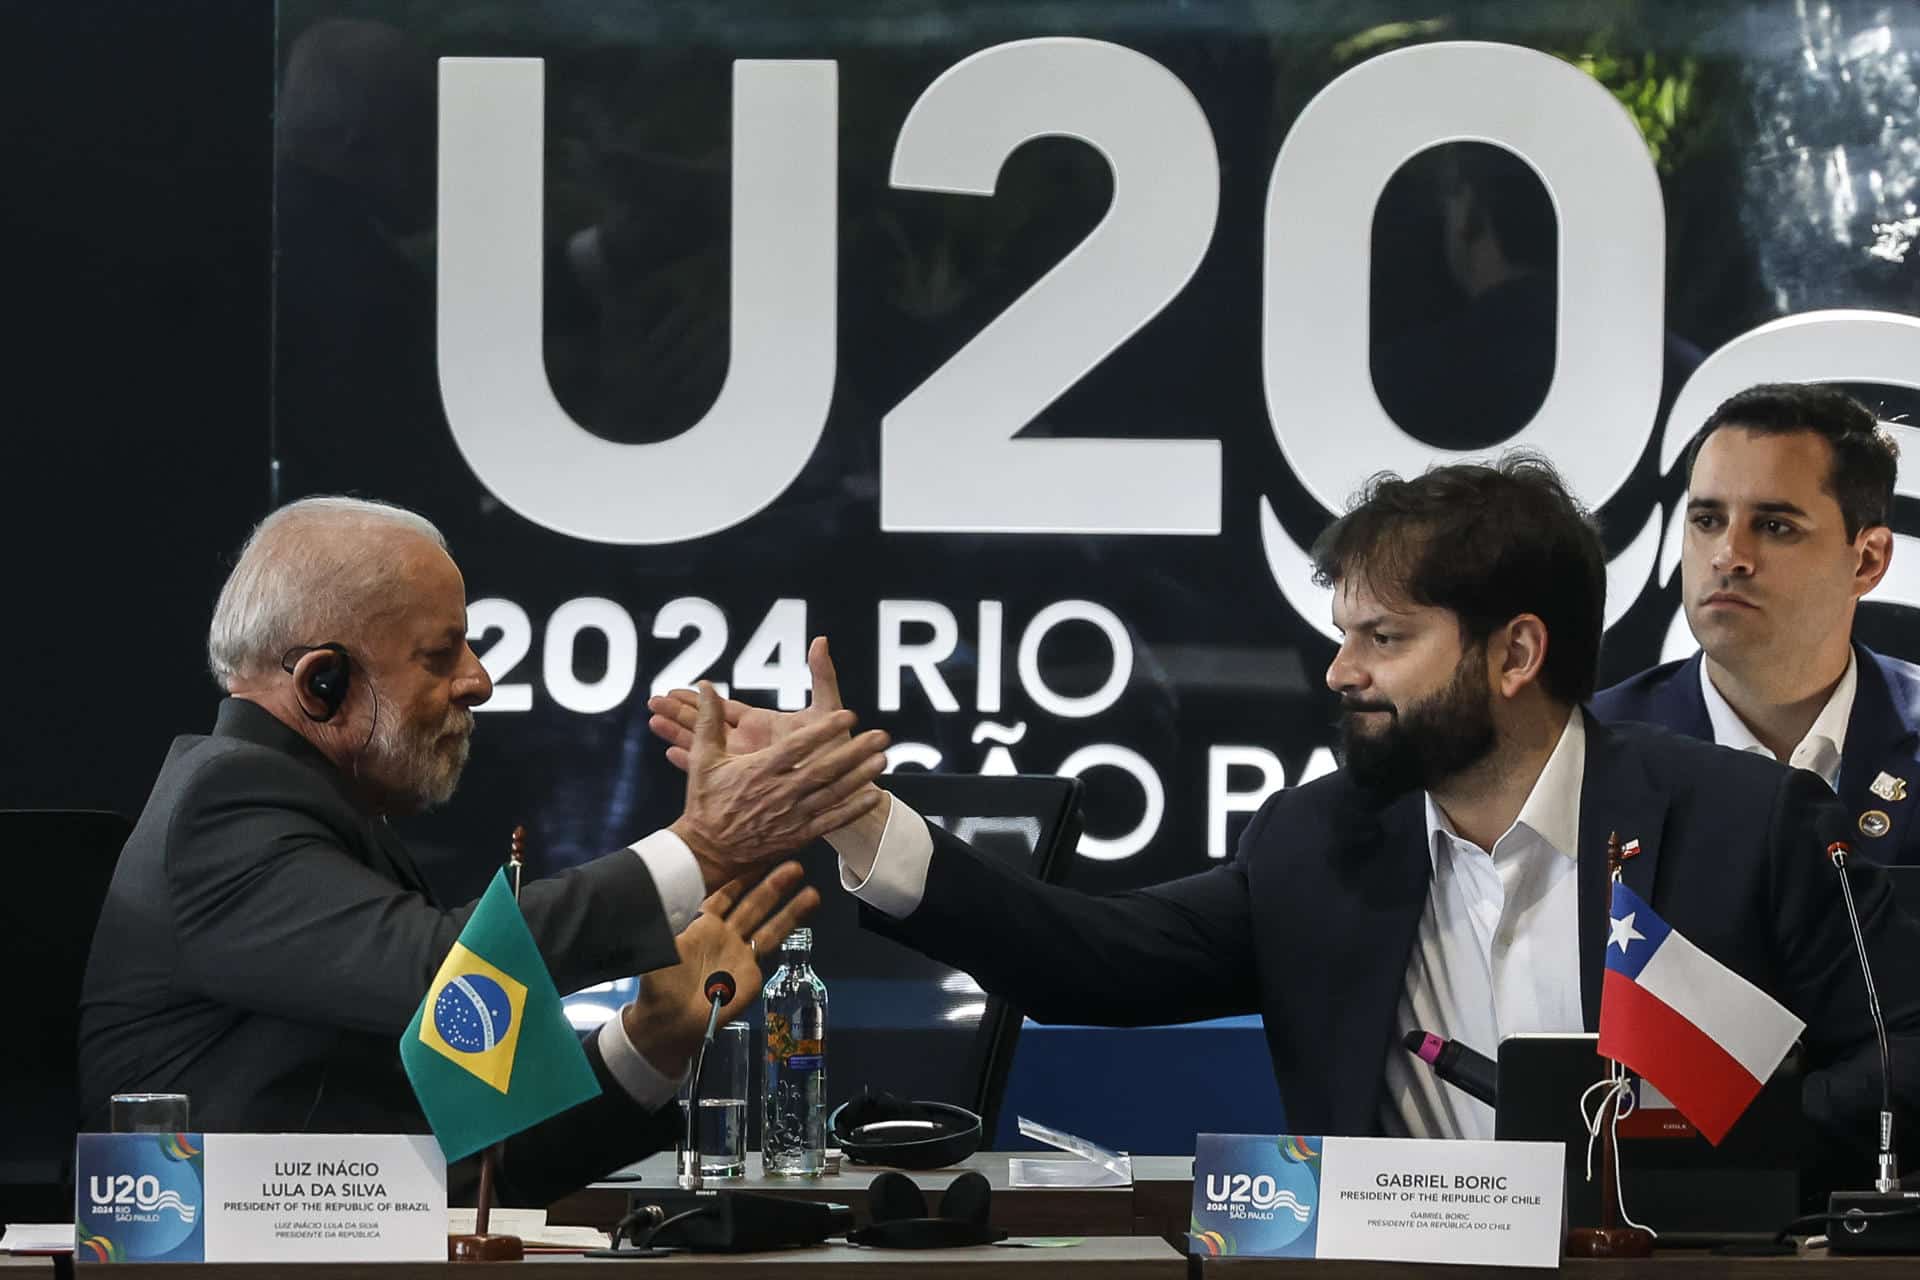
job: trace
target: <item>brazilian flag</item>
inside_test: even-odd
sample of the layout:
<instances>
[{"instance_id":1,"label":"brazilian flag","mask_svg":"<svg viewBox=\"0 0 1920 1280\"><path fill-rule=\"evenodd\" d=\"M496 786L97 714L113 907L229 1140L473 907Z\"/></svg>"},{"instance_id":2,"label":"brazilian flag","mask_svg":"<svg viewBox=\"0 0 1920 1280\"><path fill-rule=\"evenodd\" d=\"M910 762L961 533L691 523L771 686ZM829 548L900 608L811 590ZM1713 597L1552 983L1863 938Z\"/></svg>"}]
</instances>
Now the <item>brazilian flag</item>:
<instances>
[{"instance_id":1,"label":"brazilian flag","mask_svg":"<svg viewBox=\"0 0 1920 1280\"><path fill-rule=\"evenodd\" d=\"M400 1057L424 1112L449 1162L464 1158L599 1094L600 1088L575 1031L565 1017L557 991L502 870L496 876L443 963L400 1042Z\"/></svg>"}]
</instances>

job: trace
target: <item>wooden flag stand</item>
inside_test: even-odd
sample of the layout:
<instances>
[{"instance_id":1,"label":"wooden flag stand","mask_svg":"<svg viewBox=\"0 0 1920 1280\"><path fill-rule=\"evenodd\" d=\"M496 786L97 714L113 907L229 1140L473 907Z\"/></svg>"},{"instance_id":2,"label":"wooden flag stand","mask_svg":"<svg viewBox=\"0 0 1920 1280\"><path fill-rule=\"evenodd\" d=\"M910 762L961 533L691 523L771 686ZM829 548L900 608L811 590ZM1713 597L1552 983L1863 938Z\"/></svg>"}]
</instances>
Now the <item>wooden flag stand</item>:
<instances>
[{"instance_id":1,"label":"wooden flag stand","mask_svg":"<svg viewBox=\"0 0 1920 1280\"><path fill-rule=\"evenodd\" d=\"M486 1262L523 1260L524 1246L521 1237L504 1234L490 1234L488 1230L498 1149L497 1145L485 1150L482 1155L474 1234L448 1235L448 1259L452 1262Z\"/></svg>"},{"instance_id":2,"label":"wooden flag stand","mask_svg":"<svg viewBox=\"0 0 1920 1280\"><path fill-rule=\"evenodd\" d=\"M1609 1089L1599 1116L1601 1151L1601 1226L1571 1228L1567 1235L1564 1248L1565 1256L1573 1258L1646 1258L1652 1255L1653 1237L1646 1229L1623 1223L1624 1212L1619 1200L1615 1124L1619 1103L1618 1090ZM1624 856L1617 832L1611 832L1608 839L1607 858L1610 883L1619 879Z\"/></svg>"},{"instance_id":3,"label":"wooden flag stand","mask_svg":"<svg viewBox=\"0 0 1920 1280\"><path fill-rule=\"evenodd\" d=\"M524 1259L524 1243L520 1237L506 1234L491 1234L488 1230L501 1144L494 1144L482 1153L476 1204L475 1232L471 1234L450 1234L448 1238L448 1261L453 1262L483 1262L518 1261ZM520 894L526 832L523 825L516 825L511 838L510 863L514 897L517 903Z\"/></svg>"}]
</instances>

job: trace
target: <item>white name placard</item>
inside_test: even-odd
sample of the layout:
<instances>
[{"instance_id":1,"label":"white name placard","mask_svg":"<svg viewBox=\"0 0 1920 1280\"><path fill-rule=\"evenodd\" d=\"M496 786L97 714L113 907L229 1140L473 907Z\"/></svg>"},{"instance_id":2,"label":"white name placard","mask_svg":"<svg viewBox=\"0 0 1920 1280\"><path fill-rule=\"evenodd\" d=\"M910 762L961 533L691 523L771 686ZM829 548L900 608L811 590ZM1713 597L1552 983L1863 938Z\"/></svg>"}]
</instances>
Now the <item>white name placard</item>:
<instances>
[{"instance_id":1,"label":"white name placard","mask_svg":"<svg viewBox=\"0 0 1920 1280\"><path fill-rule=\"evenodd\" d=\"M82 1262L444 1261L447 1250L446 1164L431 1135L217 1134L81 1134L77 1140L76 1259Z\"/></svg>"},{"instance_id":2,"label":"white name placard","mask_svg":"<svg viewBox=\"0 0 1920 1280\"><path fill-rule=\"evenodd\" d=\"M1563 1144L1538 1143L1201 1134L1197 1138L1190 1252L1208 1256L1280 1256L1540 1267L1557 1267L1563 1247Z\"/></svg>"}]
</instances>

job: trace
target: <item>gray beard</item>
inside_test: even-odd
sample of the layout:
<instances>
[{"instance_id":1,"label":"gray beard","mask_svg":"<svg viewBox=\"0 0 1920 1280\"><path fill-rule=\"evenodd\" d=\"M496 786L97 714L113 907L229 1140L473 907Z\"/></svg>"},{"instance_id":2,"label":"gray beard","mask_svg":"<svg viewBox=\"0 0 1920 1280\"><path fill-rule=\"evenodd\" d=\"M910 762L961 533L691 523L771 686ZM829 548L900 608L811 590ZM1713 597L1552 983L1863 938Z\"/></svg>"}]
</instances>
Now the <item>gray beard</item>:
<instances>
[{"instance_id":1,"label":"gray beard","mask_svg":"<svg viewBox=\"0 0 1920 1280\"><path fill-rule=\"evenodd\" d=\"M456 708L448 720L423 733L392 718L383 718L376 726L364 758L361 773L372 776L403 801L408 812L420 812L444 804L453 796L470 753L472 712L465 708ZM464 723L467 731L461 738L457 750L445 750L440 743L445 734Z\"/></svg>"}]
</instances>

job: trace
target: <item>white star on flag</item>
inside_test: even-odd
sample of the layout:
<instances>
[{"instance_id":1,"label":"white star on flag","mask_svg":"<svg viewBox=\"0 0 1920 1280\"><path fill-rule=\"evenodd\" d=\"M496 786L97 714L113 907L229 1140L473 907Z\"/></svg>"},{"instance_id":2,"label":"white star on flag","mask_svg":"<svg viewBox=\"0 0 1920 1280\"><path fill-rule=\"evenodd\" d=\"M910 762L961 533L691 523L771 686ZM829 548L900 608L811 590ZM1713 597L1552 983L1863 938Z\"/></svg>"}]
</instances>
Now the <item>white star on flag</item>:
<instances>
[{"instance_id":1,"label":"white star on flag","mask_svg":"<svg viewBox=\"0 0 1920 1280\"><path fill-rule=\"evenodd\" d=\"M1636 912L1630 912L1622 918L1610 918L1610 934L1607 946L1618 944L1624 955L1629 948L1630 942L1634 940L1644 940L1645 936L1633 927Z\"/></svg>"}]
</instances>

